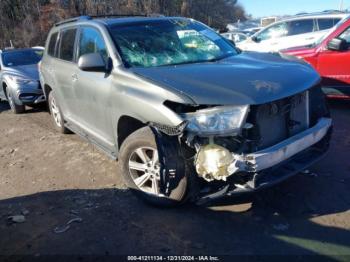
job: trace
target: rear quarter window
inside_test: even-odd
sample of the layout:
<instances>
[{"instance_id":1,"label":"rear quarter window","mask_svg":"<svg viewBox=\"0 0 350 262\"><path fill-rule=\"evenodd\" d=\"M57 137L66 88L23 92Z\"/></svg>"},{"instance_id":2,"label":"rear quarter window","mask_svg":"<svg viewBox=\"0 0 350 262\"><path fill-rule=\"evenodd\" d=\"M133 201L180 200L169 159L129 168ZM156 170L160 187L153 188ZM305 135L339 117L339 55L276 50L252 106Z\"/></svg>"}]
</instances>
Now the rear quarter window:
<instances>
[{"instance_id":1,"label":"rear quarter window","mask_svg":"<svg viewBox=\"0 0 350 262\"><path fill-rule=\"evenodd\" d=\"M48 54L51 56L55 56L56 46L57 39L58 35L57 31L56 33L52 34L49 41L48 50Z\"/></svg>"},{"instance_id":2,"label":"rear quarter window","mask_svg":"<svg viewBox=\"0 0 350 262\"><path fill-rule=\"evenodd\" d=\"M69 61L73 61L74 57L75 47L75 42L77 30L76 28L72 29L68 29L61 32L60 43L59 58L63 60Z\"/></svg>"},{"instance_id":3,"label":"rear quarter window","mask_svg":"<svg viewBox=\"0 0 350 262\"><path fill-rule=\"evenodd\" d=\"M337 24L340 20L340 18L319 18L318 20L318 24L319 30L326 30L331 28Z\"/></svg>"}]
</instances>

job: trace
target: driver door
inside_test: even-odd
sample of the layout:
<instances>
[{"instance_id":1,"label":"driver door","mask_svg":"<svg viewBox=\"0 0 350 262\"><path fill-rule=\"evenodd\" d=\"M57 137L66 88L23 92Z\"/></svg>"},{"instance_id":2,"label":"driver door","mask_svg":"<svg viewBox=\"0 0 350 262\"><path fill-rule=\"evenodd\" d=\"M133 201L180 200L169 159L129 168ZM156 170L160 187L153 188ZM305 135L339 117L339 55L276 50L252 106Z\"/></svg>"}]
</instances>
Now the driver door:
<instances>
[{"instance_id":1,"label":"driver door","mask_svg":"<svg viewBox=\"0 0 350 262\"><path fill-rule=\"evenodd\" d=\"M77 68L75 72L74 91L76 115L79 117L78 124L83 126L84 132L89 136L90 140L93 140L105 148L109 151L114 149L114 138L112 130L112 126L109 109L109 100L112 86L111 75L104 72L87 72ZM107 64L108 53L104 38L98 28L87 26L82 26L79 31L77 56L78 60L83 55L94 53L99 53L104 59Z\"/></svg>"},{"instance_id":2,"label":"driver door","mask_svg":"<svg viewBox=\"0 0 350 262\"><path fill-rule=\"evenodd\" d=\"M318 70L324 80L324 84L328 86L345 86L349 88L350 84L350 27L349 27L337 37L346 40L348 46L347 50L342 50L340 51L324 49L319 55L318 62Z\"/></svg>"}]
</instances>

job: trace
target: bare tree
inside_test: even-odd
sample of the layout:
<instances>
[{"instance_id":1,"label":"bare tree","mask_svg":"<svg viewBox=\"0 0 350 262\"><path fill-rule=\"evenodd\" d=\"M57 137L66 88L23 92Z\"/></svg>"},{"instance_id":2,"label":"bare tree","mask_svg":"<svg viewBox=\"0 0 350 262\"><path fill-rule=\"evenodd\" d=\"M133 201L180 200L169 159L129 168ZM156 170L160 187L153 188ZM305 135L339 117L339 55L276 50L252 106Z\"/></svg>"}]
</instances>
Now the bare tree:
<instances>
[{"instance_id":1,"label":"bare tree","mask_svg":"<svg viewBox=\"0 0 350 262\"><path fill-rule=\"evenodd\" d=\"M0 11L0 49L9 45L9 41L12 40L16 47L22 47L34 45L43 45L47 34L53 24L61 20L69 17L82 15L125 14L163 14L169 16L180 16L191 17L218 29L226 27L227 23L239 20L245 20L245 13L242 7L237 4L237 0L1 0Z\"/></svg>"}]
</instances>

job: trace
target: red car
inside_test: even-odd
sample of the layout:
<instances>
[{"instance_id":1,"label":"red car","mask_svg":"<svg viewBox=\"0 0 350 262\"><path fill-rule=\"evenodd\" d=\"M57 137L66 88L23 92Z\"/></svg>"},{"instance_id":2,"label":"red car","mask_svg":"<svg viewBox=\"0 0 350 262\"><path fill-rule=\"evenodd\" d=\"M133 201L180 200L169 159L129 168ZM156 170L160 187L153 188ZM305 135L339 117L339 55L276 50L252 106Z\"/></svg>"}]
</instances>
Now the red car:
<instances>
[{"instance_id":1,"label":"red car","mask_svg":"<svg viewBox=\"0 0 350 262\"><path fill-rule=\"evenodd\" d=\"M345 98L350 99L350 16L349 16L337 25L333 31L329 33L312 46L299 47L282 50L282 53L295 56L303 59L313 66L319 73L322 77L322 84L324 92L331 98Z\"/></svg>"}]
</instances>

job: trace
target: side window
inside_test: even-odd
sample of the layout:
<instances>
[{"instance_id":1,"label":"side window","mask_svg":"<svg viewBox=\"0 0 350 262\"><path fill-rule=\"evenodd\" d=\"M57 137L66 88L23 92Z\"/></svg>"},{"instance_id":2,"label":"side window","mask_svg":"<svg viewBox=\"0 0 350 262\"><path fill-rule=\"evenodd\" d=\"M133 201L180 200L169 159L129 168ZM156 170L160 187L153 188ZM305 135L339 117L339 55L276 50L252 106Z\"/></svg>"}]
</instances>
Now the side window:
<instances>
[{"instance_id":1,"label":"side window","mask_svg":"<svg viewBox=\"0 0 350 262\"><path fill-rule=\"evenodd\" d=\"M98 31L99 30L89 27L84 27L86 28L82 28L80 36L79 47L79 53L78 57L79 57L85 54L96 53L100 53L105 60L106 61L107 61L108 55L106 47L104 40L102 36Z\"/></svg>"},{"instance_id":2,"label":"side window","mask_svg":"<svg viewBox=\"0 0 350 262\"><path fill-rule=\"evenodd\" d=\"M318 20L318 24L319 30L326 30L331 28L337 24L340 20L340 18L319 18Z\"/></svg>"},{"instance_id":3,"label":"side window","mask_svg":"<svg viewBox=\"0 0 350 262\"><path fill-rule=\"evenodd\" d=\"M52 34L49 41L48 50L48 54L51 56L55 56L55 51L56 45L58 34L58 32L57 32L53 34Z\"/></svg>"},{"instance_id":4,"label":"side window","mask_svg":"<svg viewBox=\"0 0 350 262\"><path fill-rule=\"evenodd\" d=\"M60 58L67 61L73 61L74 56L74 52L75 40L77 29L70 29L62 31L60 39L60 43L59 58Z\"/></svg>"},{"instance_id":5,"label":"side window","mask_svg":"<svg viewBox=\"0 0 350 262\"><path fill-rule=\"evenodd\" d=\"M289 24L289 32L288 34L289 36L301 34L310 33L314 31L314 20L312 19L303 19L305 20L300 20L290 21Z\"/></svg>"},{"instance_id":6,"label":"side window","mask_svg":"<svg viewBox=\"0 0 350 262\"><path fill-rule=\"evenodd\" d=\"M274 25L264 30L259 34L257 36L257 40L260 41L267 40L275 38L279 38L287 35L288 34L288 30L287 23L283 22Z\"/></svg>"},{"instance_id":7,"label":"side window","mask_svg":"<svg viewBox=\"0 0 350 262\"><path fill-rule=\"evenodd\" d=\"M346 41L350 46L350 27L348 28L340 35L339 36L338 38L346 40Z\"/></svg>"}]
</instances>

